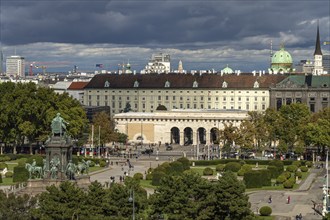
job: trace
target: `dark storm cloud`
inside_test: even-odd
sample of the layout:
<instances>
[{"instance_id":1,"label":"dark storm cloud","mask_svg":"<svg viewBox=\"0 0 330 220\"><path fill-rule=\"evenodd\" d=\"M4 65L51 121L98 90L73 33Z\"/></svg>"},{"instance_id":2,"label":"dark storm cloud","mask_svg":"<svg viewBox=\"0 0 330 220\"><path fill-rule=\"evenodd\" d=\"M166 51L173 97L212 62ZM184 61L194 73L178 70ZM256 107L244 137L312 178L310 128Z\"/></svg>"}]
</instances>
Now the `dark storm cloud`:
<instances>
[{"instance_id":1,"label":"dark storm cloud","mask_svg":"<svg viewBox=\"0 0 330 220\"><path fill-rule=\"evenodd\" d=\"M122 1L41 1L24 1L6 0L1 2L1 40L3 44L11 45L38 42L79 43L87 44L104 43L135 45L148 45L152 47L166 47L170 46L197 47L201 43L209 43L222 46L234 41L238 41L243 38L262 35L270 37L278 37L280 32L290 32L294 34L302 32L303 27L296 24L305 20L316 19L329 16L329 1L325 0L313 1L226 1Z\"/></svg>"}]
</instances>

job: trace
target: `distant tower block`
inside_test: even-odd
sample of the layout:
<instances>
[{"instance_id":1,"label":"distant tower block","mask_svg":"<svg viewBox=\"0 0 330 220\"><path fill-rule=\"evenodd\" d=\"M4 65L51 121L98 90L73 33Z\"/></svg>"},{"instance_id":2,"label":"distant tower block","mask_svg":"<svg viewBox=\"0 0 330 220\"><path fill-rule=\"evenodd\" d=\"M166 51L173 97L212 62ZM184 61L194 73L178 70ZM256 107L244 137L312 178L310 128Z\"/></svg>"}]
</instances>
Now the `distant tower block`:
<instances>
[{"instance_id":1,"label":"distant tower block","mask_svg":"<svg viewBox=\"0 0 330 220\"><path fill-rule=\"evenodd\" d=\"M183 65L181 60L180 59L178 66L178 73L183 73Z\"/></svg>"}]
</instances>

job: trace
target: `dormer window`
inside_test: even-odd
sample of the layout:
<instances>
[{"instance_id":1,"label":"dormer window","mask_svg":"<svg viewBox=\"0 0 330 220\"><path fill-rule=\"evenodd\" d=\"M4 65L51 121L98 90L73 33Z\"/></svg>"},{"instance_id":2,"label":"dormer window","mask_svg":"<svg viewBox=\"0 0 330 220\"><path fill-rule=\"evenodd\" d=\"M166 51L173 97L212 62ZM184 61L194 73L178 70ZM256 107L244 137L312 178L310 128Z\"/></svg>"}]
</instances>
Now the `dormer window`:
<instances>
[{"instance_id":1,"label":"dormer window","mask_svg":"<svg viewBox=\"0 0 330 220\"><path fill-rule=\"evenodd\" d=\"M195 80L193 83L193 88L197 88L198 86L198 82Z\"/></svg>"},{"instance_id":2,"label":"dormer window","mask_svg":"<svg viewBox=\"0 0 330 220\"><path fill-rule=\"evenodd\" d=\"M223 81L222 86L222 88L227 88L228 84L226 81Z\"/></svg>"},{"instance_id":3,"label":"dormer window","mask_svg":"<svg viewBox=\"0 0 330 220\"><path fill-rule=\"evenodd\" d=\"M166 88L170 87L170 82L168 81L165 82L165 86Z\"/></svg>"},{"instance_id":4,"label":"dormer window","mask_svg":"<svg viewBox=\"0 0 330 220\"><path fill-rule=\"evenodd\" d=\"M110 87L110 83L107 81L105 81L104 86L106 88Z\"/></svg>"},{"instance_id":5,"label":"dormer window","mask_svg":"<svg viewBox=\"0 0 330 220\"><path fill-rule=\"evenodd\" d=\"M255 88L259 88L259 84L257 80L256 82L255 80L253 88L254 87Z\"/></svg>"},{"instance_id":6,"label":"dormer window","mask_svg":"<svg viewBox=\"0 0 330 220\"><path fill-rule=\"evenodd\" d=\"M139 82L136 80L134 83L134 87L137 88L135 87L139 87Z\"/></svg>"}]
</instances>

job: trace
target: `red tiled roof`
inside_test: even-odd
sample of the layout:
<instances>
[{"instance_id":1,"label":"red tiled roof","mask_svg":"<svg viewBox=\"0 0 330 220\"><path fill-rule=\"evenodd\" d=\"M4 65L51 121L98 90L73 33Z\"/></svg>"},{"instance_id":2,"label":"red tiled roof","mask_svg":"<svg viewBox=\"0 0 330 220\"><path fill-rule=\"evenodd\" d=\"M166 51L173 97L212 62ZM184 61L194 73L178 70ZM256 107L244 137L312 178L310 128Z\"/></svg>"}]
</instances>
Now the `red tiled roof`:
<instances>
[{"instance_id":1,"label":"red tiled roof","mask_svg":"<svg viewBox=\"0 0 330 220\"><path fill-rule=\"evenodd\" d=\"M152 89L157 88L166 88L165 84L167 80L170 84L168 89L175 88L189 89L192 88L195 80L198 84L197 90L198 88L207 89L217 89L222 88L222 83L226 81L228 89L234 88L249 89L253 88L256 80L259 82L259 88L268 88L288 77L284 75L271 75L253 76L253 74L248 74L234 75L236 74L226 75L204 74L200 75L184 74L141 74L137 75L127 74L99 74L94 76L90 82L86 85L85 89L90 89L105 88L105 82L109 81L109 89L114 88L133 88L136 80L139 84L138 88Z\"/></svg>"},{"instance_id":2,"label":"red tiled roof","mask_svg":"<svg viewBox=\"0 0 330 220\"><path fill-rule=\"evenodd\" d=\"M72 82L69 87L68 90L83 90L85 87L89 82Z\"/></svg>"}]
</instances>

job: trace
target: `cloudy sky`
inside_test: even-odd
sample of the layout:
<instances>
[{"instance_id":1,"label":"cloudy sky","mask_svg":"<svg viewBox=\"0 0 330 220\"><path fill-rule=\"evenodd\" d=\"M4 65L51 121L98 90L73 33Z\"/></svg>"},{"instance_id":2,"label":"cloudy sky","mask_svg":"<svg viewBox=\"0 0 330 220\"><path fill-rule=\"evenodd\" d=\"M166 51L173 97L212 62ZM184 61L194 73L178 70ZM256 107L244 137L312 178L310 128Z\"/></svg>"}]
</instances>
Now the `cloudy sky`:
<instances>
[{"instance_id":1,"label":"cloudy sky","mask_svg":"<svg viewBox=\"0 0 330 220\"><path fill-rule=\"evenodd\" d=\"M45 62L50 72L60 65L63 70L69 71L76 64L80 70L95 70L95 64L99 63L104 65L105 69L112 70L118 69L118 64L129 61L134 69L140 71L147 63L153 53L167 53L171 55L172 69L177 69L178 61L182 60L185 69L211 69L220 70L228 64L234 69L249 72L255 70L263 70L268 68L270 57L270 45L272 40L274 51L278 50L282 42L293 57L295 63L302 59L312 59L315 45L317 21L319 21L321 41L330 41L330 0L168 0L25 0L0 0L0 34L1 46L5 57L16 54L24 56L27 62ZM322 46L323 53L329 53L330 45Z\"/></svg>"}]
</instances>

